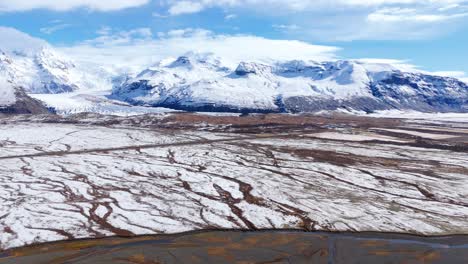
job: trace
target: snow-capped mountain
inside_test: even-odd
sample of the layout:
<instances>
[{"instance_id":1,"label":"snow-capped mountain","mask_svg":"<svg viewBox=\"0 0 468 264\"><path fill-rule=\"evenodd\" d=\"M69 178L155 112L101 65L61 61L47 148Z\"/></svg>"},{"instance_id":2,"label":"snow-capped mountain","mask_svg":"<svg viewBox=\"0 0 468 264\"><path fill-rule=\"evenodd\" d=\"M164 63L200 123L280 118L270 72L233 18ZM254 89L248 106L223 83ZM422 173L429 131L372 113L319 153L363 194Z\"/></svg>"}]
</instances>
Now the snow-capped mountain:
<instances>
[{"instance_id":1,"label":"snow-capped mountain","mask_svg":"<svg viewBox=\"0 0 468 264\"><path fill-rule=\"evenodd\" d=\"M62 48L57 50L46 42L13 29L0 27L0 35L8 41L0 42L0 101L4 106L16 103L19 93L24 98L35 98L62 114L91 111L104 113L127 112L152 112L156 106L180 110L252 112L310 112L343 109L371 112L378 110L413 110L427 112L468 112L468 83L454 78L435 76L403 65L378 63L371 60L350 60L322 62L301 59L289 61L247 55L233 51L234 57L222 51L216 55L189 53L179 58L165 59L149 67L144 64L167 55L141 60L127 60L111 65L95 58L91 55L75 54L74 61L59 51L74 56ZM239 57L250 58L243 61Z\"/></svg>"},{"instance_id":2,"label":"snow-capped mountain","mask_svg":"<svg viewBox=\"0 0 468 264\"><path fill-rule=\"evenodd\" d=\"M111 92L113 75L101 67L93 65L79 65L47 44L40 43L30 46L19 48L10 47L2 52L2 43L0 43L0 78L2 82L0 89L0 96L7 98L11 101L15 98L22 98L16 102L23 102L20 110L5 109L1 112L20 113L38 112L42 113L45 105L49 108L60 111L62 107L71 112L84 111L88 109L95 109L96 101L107 100L106 96ZM32 111L28 111L26 105L30 103ZM97 93L100 98L94 98ZM43 108L39 112L39 105ZM8 101L0 98L0 101Z\"/></svg>"},{"instance_id":3,"label":"snow-capped mountain","mask_svg":"<svg viewBox=\"0 0 468 264\"><path fill-rule=\"evenodd\" d=\"M25 53L19 51L7 52L0 51L0 70L6 77L10 81L15 85L24 88L28 93L35 94L48 94L67 93L79 90L87 90L102 86L102 82L105 77L99 72L93 72L86 68L77 66L72 60L63 55L56 52L53 48L45 46L33 53L29 52Z\"/></svg>"},{"instance_id":4,"label":"snow-capped mountain","mask_svg":"<svg viewBox=\"0 0 468 264\"><path fill-rule=\"evenodd\" d=\"M38 101L33 99L27 95L23 88L15 85L6 71L1 67L7 66L13 64L13 61L4 53L0 51L0 113L11 113L34 114L47 113L48 111L45 106Z\"/></svg>"},{"instance_id":5,"label":"snow-capped mountain","mask_svg":"<svg viewBox=\"0 0 468 264\"><path fill-rule=\"evenodd\" d=\"M369 112L387 109L409 109L427 112L435 111L444 112L468 112L468 84L453 78L435 76L417 71L406 72L392 65L354 61L319 62L309 61L296 61L269 63L242 62L235 68L224 65L222 59L212 56L192 54L167 62L161 62L145 70L133 78L127 80L113 90L112 98L126 101L132 104L165 107L186 110L209 111L294 112L309 112L345 108Z\"/></svg>"},{"instance_id":6,"label":"snow-capped mountain","mask_svg":"<svg viewBox=\"0 0 468 264\"><path fill-rule=\"evenodd\" d=\"M0 51L0 73L4 87L14 87L10 89L1 88L4 106L20 93L24 99L29 94L38 99L44 101L46 105L65 113L102 109L129 108L123 102L136 106L163 107L180 110L199 111L264 112L312 112L324 110L348 109L370 112L389 109L412 110L427 112L468 112L468 85L458 79L436 76L415 70L409 71L387 64L358 61L343 61L321 62L299 60L283 62L243 62L233 65L226 60L212 55L190 53L176 59L167 59L159 62L137 74L119 72L114 73L98 66L84 66L74 62L47 45L43 45L27 50L14 50ZM36 110L37 101L33 102Z\"/></svg>"},{"instance_id":7,"label":"snow-capped mountain","mask_svg":"<svg viewBox=\"0 0 468 264\"><path fill-rule=\"evenodd\" d=\"M7 53L1 51L2 59L0 59L0 69L8 80L17 86L22 87L29 93L60 93L72 91L78 89L77 79L74 75L75 65L71 62L62 58L51 49L45 47L37 53L33 54L28 54L17 52Z\"/></svg>"},{"instance_id":8,"label":"snow-capped mountain","mask_svg":"<svg viewBox=\"0 0 468 264\"><path fill-rule=\"evenodd\" d=\"M49 112L45 105L41 102L32 98L27 94L44 93L60 93L72 91L79 88L71 78L74 64L62 58L58 55L50 48L45 46L39 49L21 51L17 50L6 52L0 50L0 113L27 114L40 114Z\"/></svg>"}]
</instances>

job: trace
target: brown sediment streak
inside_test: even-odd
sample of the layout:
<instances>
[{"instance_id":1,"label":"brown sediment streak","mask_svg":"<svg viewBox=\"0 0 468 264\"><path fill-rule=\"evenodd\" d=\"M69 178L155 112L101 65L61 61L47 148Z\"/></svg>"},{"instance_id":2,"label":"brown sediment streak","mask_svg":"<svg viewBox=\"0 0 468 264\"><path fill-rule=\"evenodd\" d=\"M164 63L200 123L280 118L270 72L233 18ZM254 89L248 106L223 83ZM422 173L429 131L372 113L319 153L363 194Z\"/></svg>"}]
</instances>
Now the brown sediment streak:
<instances>
[{"instance_id":1,"label":"brown sediment streak","mask_svg":"<svg viewBox=\"0 0 468 264\"><path fill-rule=\"evenodd\" d=\"M62 166L60 166L63 173L69 174L74 176L74 180L86 183L90 188L87 192L94 197L94 201L89 201L93 207L88 211L89 215L86 215L83 211L82 215L87 217L90 221L96 223L102 228L111 232L119 236L135 236L132 232L114 226L108 222L108 217L112 214L113 210L109 202L102 202L106 200L115 200L109 196L108 192L102 189L102 187L96 185L90 181L87 176L81 174L75 173L69 170ZM107 211L104 216L100 216L96 214L96 210L101 206L107 209ZM72 196L68 198L76 199L76 197Z\"/></svg>"},{"instance_id":2,"label":"brown sediment streak","mask_svg":"<svg viewBox=\"0 0 468 264\"><path fill-rule=\"evenodd\" d=\"M244 218L243 212L240 208L235 205L239 203L243 200L239 199L236 199L232 197L231 193L224 190L219 186L215 184L214 187L220 196L220 200L225 203L230 207L232 212L243 222L248 229L253 230L257 230L256 226L245 217Z\"/></svg>"},{"instance_id":3,"label":"brown sediment streak","mask_svg":"<svg viewBox=\"0 0 468 264\"><path fill-rule=\"evenodd\" d=\"M64 237L65 238L71 240L76 238L70 233L60 229L48 228L44 228L29 226L26 227L29 229L42 230L54 232ZM13 231L9 232L12 233L12 232Z\"/></svg>"}]
</instances>

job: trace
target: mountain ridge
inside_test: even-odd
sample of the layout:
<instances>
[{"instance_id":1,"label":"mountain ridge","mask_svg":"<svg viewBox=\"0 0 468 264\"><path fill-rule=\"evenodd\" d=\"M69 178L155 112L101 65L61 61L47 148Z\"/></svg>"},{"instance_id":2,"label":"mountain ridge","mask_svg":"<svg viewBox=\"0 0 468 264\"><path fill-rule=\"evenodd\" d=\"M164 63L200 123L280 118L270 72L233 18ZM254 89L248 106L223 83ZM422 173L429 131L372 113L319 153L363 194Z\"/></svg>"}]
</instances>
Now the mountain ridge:
<instances>
[{"instance_id":1,"label":"mountain ridge","mask_svg":"<svg viewBox=\"0 0 468 264\"><path fill-rule=\"evenodd\" d=\"M53 99L45 104L53 108L61 98L78 101L72 105L91 104L95 101L113 105L123 102L134 106L161 107L187 111L228 112L285 112L294 113L344 109L352 111L363 111L369 113L381 110L412 110L424 112L468 112L468 85L460 80L448 77L442 77L415 70L405 70L390 64L349 60L325 61L300 60L263 62L259 61L241 61L234 66L222 58L209 54L188 53L177 58L162 60L135 74L128 73L116 74L105 69L87 68L56 52L52 47L44 46L33 52L0 51L0 78L4 79L25 94L51 94Z\"/></svg>"},{"instance_id":2,"label":"mountain ridge","mask_svg":"<svg viewBox=\"0 0 468 264\"><path fill-rule=\"evenodd\" d=\"M431 75L421 72L405 72L387 64L368 64L356 61L346 60L327 62L301 61L278 62L270 64L254 62L240 62L235 69L224 67L219 59L182 56L169 63L156 65L125 81L122 85L115 87L111 97L133 104L193 111L275 112L312 112L324 110L336 110L342 108L370 112L380 110L401 109L428 112L467 112L468 94L468 84L454 78Z\"/></svg>"}]
</instances>

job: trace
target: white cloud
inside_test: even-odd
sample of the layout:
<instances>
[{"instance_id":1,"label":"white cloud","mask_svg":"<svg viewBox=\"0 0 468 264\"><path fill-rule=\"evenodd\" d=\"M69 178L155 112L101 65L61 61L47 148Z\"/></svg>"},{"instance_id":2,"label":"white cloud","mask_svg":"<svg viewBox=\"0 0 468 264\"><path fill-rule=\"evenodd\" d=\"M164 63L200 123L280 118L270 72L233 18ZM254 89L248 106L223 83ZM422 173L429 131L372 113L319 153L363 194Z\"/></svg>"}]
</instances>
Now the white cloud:
<instances>
[{"instance_id":1,"label":"white cloud","mask_svg":"<svg viewBox=\"0 0 468 264\"><path fill-rule=\"evenodd\" d=\"M160 13L156 12L153 12L152 15L153 17L158 18L167 18L170 16L168 15L164 15Z\"/></svg>"},{"instance_id":2,"label":"white cloud","mask_svg":"<svg viewBox=\"0 0 468 264\"><path fill-rule=\"evenodd\" d=\"M438 10L444 12L442 11L446 11L452 9L459 8L460 6L461 5L456 3L454 4L449 4L445 6L438 8Z\"/></svg>"},{"instance_id":3,"label":"white cloud","mask_svg":"<svg viewBox=\"0 0 468 264\"><path fill-rule=\"evenodd\" d=\"M285 61L298 59L319 61L340 59L336 54L341 48L330 46L313 45L308 43L294 40L275 40L249 35L218 35L204 29L193 29L189 28L157 33L155 38L149 28L138 28L127 31L117 31L109 27L102 27L97 33L98 37L70 46L55 47L62 53L80 62L102 66L121 70L125 68L135 73L158 61L171 57L177 57L189 53L199 53L212 54L222 57L227 66L235 67L240 61L264 61L264 62L281 60ZM30 36L13 28L0 27L0 34L4 40L0 42L0 51L13 52L27 54L32 54L44 47L51 46L47 42ZM377 65L375 67L383 67L383 64L389 64L401 69L409 71L422 71L419 67L406 60L364 58L354 60ZM468 84L468 75L461 71L440 71L438 72L426 72L435 75L458 78Z\"/></svg>"},{"instance_id":4,"label":"white cloud","mask_svg":"<svg viewBox=\"0 0 468 264\"><path fill-rule=\"evenodd\" d=\"M106 26L102 27L96 32L99 36L95 39L83 41L88 45L101 46L123 45L127 44L131 44L139 42L143 42L151 39L153 35L150 28L138 28L127 31L116 31L110 27Z\"/></svg>"},{"instance_id":5,"label":"white cloud","mask_svg":"<svg viewBox=\"0 0 468 264\"><path fill-rule=\"evenodd\" d=\"M156 33L158 37L153 37L150 30L145 28L141 28L128 31L113 31L109 29L105 30L106 34L73 46L59 48L62 52L80 61L93 62L104 65L120 68L124 66L135 72L139 71L154 63L167 58L174 58L189 53L213 54L222 58L227 66L234 67L241 61L261 61L259 62L298 60L310 60L321 61L341 59L337 56L337 52L342 50L338 47L317 45L295 40L275 40L249 35L223 35L215 34L209 30L188 28ZM391 65L401 70L422 72L421 68L406 60L402 60L375 58L363 58L354 60L370 64L375 64L377 68L387 64ZM430 72L423 71L432 74L453 77L464 80L468 77L464 72L458 71Z\"/></svg>"},{"instance_id":6,"label":"white cloud","mask_svg":"<svg viewBox=\"0 0 468 264\"><path fill-rule=\"evenodd\" d=\"M412 64L407 60L386 59L370 58L361 58L359 59L355 59L354 61L362 62L368 64L377 64L375 65L382 64L391 65L400 70L411 72L415 71L419 72L421 71L417 65Z\"/></svg>"},{"instance_id":7,"label":"white cloud","mask_svg":"<svg viewBox=\"0 0 468 264\"><path fill-rule=\"evenodd\" d=\"M0 42L0 50L7 52L14 52L19 53L30 54L35 52L48 45L48 43L40 39L34 38L29 35L19 31L13 28L5 27L0 27L0 35L2 39Z\"/></svg>"},{"instance_id":8,"label":"white cloud","mask_svg":"<svg viewBox=\"0 0 468 264\"><path fill-rule=\"evenodd\" d=\"M437 72L433 72L433 74L440 76L447 77L451 77L456 78L468 84L468 74L462 71L441 71Z\"/></svg>"},{"instance_id":9,"label":"white cloud","mask_svg":"<svg viewBox=\"0 0 468 264\"><path fill-rule=\"evenodd\" d=\"M57 31L59 31L67 28L73 25L69 24L56 24L49 26L40 28L40 31L45 34L51 34Z\"/></svg>"},{"instance_id":10,"label":"white cloud","mask_svg":"<svg viewBox=\"0 0 468 264\"><path fill-rule=\"evenodd\" d=\"M87 8L92 10L103 11L111 11L124 9L128 8L141 6L146 4L150 2L150 0L0 0L0 12L28 11L35 9L49 9L59 11L65 11L74 9L79 8Z\"/></svg>"},{"instance_id":11,"label":"white cloud","mask_svg":"<svg viewBox=\"0 0 468 264\"><path fill-rule=\"evenodd\" d=\"M202 11L205 7L203 3L202 2L192 1L177 1L177 2L170 6L169 11L168 9L169 14L173 15L177 15L195 13Z\"/></svg>"},{"instance_id":12,"label":"white cloud","mask_svg":"<svg viewBox=\"0 0 468 264\"><path fill-rule=\"evenodd\" d=\"M227 20L232 20L238 17L237 16L236 14L229 14L227 15L226 15L224 19Z\"/></svg>"},{"instance_id":13,"label":"white cloud","mask_svg":"<svg viewBox=\"0 0 468 264\"><path fill-rule=\"evenodd\" d=\"M112 30L112 28L108 26L103 26L98 30L95 32L99 35L107 35L111 34Z\"/></svg>"},{"instance_id":14,"label":"white cloud","mask_svg":"<svg viewBox=\"0 0 468 264\"><path fill-rule=\"evenodd\" d=\"M432 38L455 31L458 27L462 27L459 22L468 16L468 2L464 0L186 0L182 1L172 0L162 1L166 6L170 15L180 15L200 12L210 8L219 8L229 12L251 11L262 17L280 18L282 25L276 25L276 29L294 37L299 36L311 39L332 41L371 40L404 40ZM296 29L287 28L288 25L296 25Z\"/></svg>"},{"instance_id":15,"label":"white cloud","mask_svg":"<svg viewBox=\"0 0 468 264\"><path fill-rule=\"evenodd\" d=\"M285 32L295 31L299 29L301 28L298 25L294 24L290 24L286 25L284 24L280 24L278 25L276 24L272 26L275 29L281 31L287 31Z\"/></svg>"},{"instance_id":16,"label":"white cloud","mask_svg":"<svg viewBox=\"0 0 468 264\"><path fill-rule=\"evenodd\" d=\"M467 77L465 73L466 72L460 71L437 71L432 73L439 76L449 77L460 78Z\"/></svg>"},{"instance_id":17,"label":"white cloud","mask_svg":"<svg viewBox=\"0 0 468 264\"><path fill-rule=\"evenodd\" d=\"M274 10L280 12L286 9L294 11L323 10L333 10L345 8L368 8L385 6L406 5L416 5L428 7L433 7L443 11L455 8L467 1L463 0L182 0L170 0L165 2L173 12L169 12L174 15L199 12L205 9L216 7L227 8L225 7L237 8L268 9L269 11Z\"/></svg>"},{"instance_id":18,"label":"white cloud","mask_svg":"<svg viewBox=\"0 0 468 264\"><path fill-rule=\"evenodd\" d=\"M370 22L374 23L411 22L429 23L440 22L444 21L463 17L468 16L468 13L461 13L449 14L439 13L441 14L422 13L418 10L413 8L385 8L372 13L368 15L367 20Z\"/></svg>"}]
</instances>

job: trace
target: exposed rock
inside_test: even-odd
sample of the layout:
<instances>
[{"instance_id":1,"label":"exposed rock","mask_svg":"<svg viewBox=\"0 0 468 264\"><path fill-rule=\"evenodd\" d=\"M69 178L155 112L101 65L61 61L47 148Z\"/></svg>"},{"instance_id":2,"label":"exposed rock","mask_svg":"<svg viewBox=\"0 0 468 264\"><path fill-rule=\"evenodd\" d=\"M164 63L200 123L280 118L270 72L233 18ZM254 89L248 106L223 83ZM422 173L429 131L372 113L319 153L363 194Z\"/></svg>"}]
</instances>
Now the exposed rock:
<instances>
[{"instance_id":1,"label":"exposed rock","mask_svg":"<svg viewBox=\"0 0 468 264\"><path fill-rule=\"evenodd\" d=\"M49 109L45 106L38 100L32 98L25 93L24 89L16 87L15 90L16 102L10 105L4 106L0 106L0 113L3 114L49 114L53 112L53 110Z\"/></svg>"}]
</instances>

